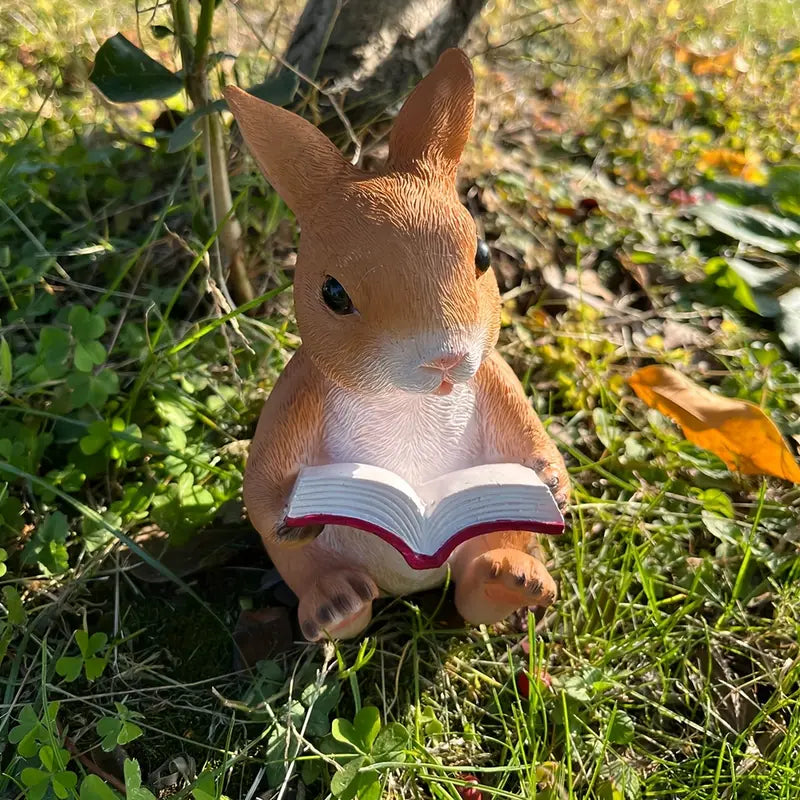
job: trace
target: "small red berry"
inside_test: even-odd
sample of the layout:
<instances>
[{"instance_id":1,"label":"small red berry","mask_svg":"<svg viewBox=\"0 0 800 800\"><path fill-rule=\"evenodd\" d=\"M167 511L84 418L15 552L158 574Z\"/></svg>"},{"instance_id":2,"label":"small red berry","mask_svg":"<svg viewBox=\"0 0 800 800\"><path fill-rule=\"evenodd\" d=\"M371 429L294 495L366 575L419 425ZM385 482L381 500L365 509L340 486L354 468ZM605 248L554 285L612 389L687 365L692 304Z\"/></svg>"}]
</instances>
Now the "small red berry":
<instances>
[{"instance_id":1,"label":"small red berry","mask_svg":"<svg viewBox=\"0 0 800 800\"><path fill-rule=\"evenodd\" d=\"M484 794L478 787L479 781L476 776L469 774L461 774L456 776L460 780L473 785L461 786L456 787L459 795L463 800L484 800Z\"/></svg>"}]
</instances>

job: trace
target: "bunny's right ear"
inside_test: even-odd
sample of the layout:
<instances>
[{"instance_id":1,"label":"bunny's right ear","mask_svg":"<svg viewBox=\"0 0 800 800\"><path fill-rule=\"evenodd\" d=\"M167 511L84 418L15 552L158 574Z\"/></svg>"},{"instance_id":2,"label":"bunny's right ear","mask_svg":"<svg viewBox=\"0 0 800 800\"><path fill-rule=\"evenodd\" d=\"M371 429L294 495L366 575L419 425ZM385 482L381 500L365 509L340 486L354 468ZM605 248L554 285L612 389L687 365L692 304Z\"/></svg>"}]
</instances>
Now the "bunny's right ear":
<instances>
[{"instance_id":1,"label":"bunny's right ear","mask_svg":"<svg viewBox=\"0 0 800 800\"><path fill-rule=\"evenodd\" d=\"M417 86L406 100L396 119L389 137L389 155L387 163L388 170L415 172L442 177L449 181L454 181L460 159L468 138L474 115L474 78L470 60L463 51L457 48L451 48L443 52L433 69Z\"/></svg>"},{"instance_id":2,"label":"bunny's right ear","mask_svg":"<svg viewBox=\"0 0 800 800\"><path fill-rule=\"evenodd\" d=\"M246 144L270 183L299 219L314 208L320 198L330 186L357 172L356 168L346 161L334 144L313 125L296 114L262 100L234 86L228 86L223 93L241 130Z\"/></svg>"}]
</instances>

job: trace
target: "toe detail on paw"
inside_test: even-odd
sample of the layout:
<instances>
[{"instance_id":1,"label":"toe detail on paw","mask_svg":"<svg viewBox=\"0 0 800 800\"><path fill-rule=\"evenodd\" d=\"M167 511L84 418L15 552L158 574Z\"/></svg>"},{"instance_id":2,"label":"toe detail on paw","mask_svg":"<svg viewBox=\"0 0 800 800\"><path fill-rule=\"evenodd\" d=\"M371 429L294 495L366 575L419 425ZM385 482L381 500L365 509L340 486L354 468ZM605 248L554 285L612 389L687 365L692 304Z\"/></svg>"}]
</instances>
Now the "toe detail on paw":
<instances>
[{"instance_id":1,"label":"toe detail on paw","mask_svg":"<svg viewBox=\"0 0 800 800\"><path fill-rule=\"evenodd\" d=\"M368 623L372 602L378 595L377 587L370 577L359 572L347 570L336 572L319 580L308 592L301 597L299 615L303 635L310 641L321 640L328 632L335 636L337 631L348 628L355 619L364 617Z\"/></svg>"}]
</instances>

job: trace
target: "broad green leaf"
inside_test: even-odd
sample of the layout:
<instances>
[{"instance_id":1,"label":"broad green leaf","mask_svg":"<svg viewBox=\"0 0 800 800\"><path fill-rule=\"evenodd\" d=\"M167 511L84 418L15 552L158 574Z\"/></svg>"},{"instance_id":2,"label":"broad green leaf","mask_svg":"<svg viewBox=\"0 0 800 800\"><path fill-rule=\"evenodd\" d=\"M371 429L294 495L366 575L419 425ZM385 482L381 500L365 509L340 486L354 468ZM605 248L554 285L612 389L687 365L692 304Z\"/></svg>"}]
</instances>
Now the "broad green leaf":
<instances>
[{"instance_id":1,"label":"broad green leaf","mask_svg":"<svg viewBox=\"0 0 800 800\"><path fill-rule=\"evenodd\" d=\"M363 745L363 749L368 752L371 748L381 728L379 710L373 706L364 706L359 710L354 719L353 725L358 736Z\"/></svg>"},{"instance_id":2,"label":"broad green leaf","mask_svg":"<svg viewBox=\"0 0 800 800\"><path fill-rule=\"evenodd\" d=\"M20 776L23 783L27 788L27 792L25 794L26 800L40 800L44 797L50 782L50 773L36 768L32 768L28 767L23 769Z\"/></svg>"},{"instance_id":3,"label":"broad green leaf","mask_svg":"<svg viewBox=\"0 0 800 800\"><path fill-rule=\"evenodd\" d=\"M342 743L349 744L359 751L362 750L362 741L357 731L352 723L346 719L342 718L338 718L333 721L331 728L331 735L338 741Z\"/></svg>"},{"instance_id":4,"label":"broad green leaf","mask_svg":"<svg viewBox=\"0 0 800 800\"><path fill-rule=\"evenodd\" d=\"M613 718L610 722L607 734L609 742L622 745L627 744L634 739L635 731L634 722L628 714L620 709L616 709L613 713Z\"/></svg>"},{"instance_id":5,"label":"broad green leaf","mask_svg":"<svg viewBox=\"0 0 800 800\"><path fill-rule=\"evenodd\" d=\"M780 329L779 335L782 342L788 351L796 358L800 358L800 288L794 288L777 299L782 313L779 322Z\"/></svg>"},{"instance_id":6,"label":"broad green leaf","mask_svg":"<svg viewBox=\"0 0 800 800\"><path fill-rule=\"evenodd\" d=\"M141 774L140 767L137 761L129 759L125 759L123 766L124 778L125 783L127 800L156 800L153 794L148 789L141 787Z\"/></svg>"},{"instance_id":7,"label":"broad green leaf","mask_svg":"<svg viewBox=\"0 0 800 800\"><path fill-rule=\"evenodd\" d=\"M121 32L106 40L97 52L90 79L109 100L119 103L136 102L148 99L164 99L174 95L183 89L183 79L168 70L137 47L121 34Z\"/></svg>"},{"instance_id":8,"label":"broad green leaf","mask_svg":"<svg viewBox=\"0 0 800 800\"><path fill-rule=\"evenodd\" d=\"M223 99L219 99L189 114L175 129L170 136L167 146L167 152L172 153L177 152L186 148L201 134L201 130L196 124L202 117L227 109L227 102Z\"/></svg>"},{"instance_id":9,"label":"broad green leaf","mask_svg":"<svg viewBox=\"0 0 800 800\"><path fill-rule=\"evenodd\" d=\"M70 346L70 337L66 330L60 328L50 327L46 327L41 330L37 350L45 365L51 366L64 367Z\"/></svg>"},{"instance_id":10,"label":"broad green leaf","mask_svg":"<svg viewBox=\"0 0 800 800\"><path fill-rule=\"evenodd\" d=\"M702 504L704 510L714 513L729 519L733 519L735 515L733 504L729 496L721 490L712 488L703 491L699 494L699 498Z\"/></svg>"},{"instance_id":11,"label":"broad green leaf","mask_svg":"<svg viewBox=\"0 0 800 800\"><path fill-rule=\"evenodd\" d=\"M95 366L99 366L105 361L106 355L106 350L100 342L92 340L87 341L77 341L74 353L74 362L75 368L82 372L91 372Z\"/></svg>"},{"instance_id":12,"label":"broad green leaf","mask_svg":"<svg viewBox=\"0 0 800 800\"><path fill-rule=\"evenodd\" d=\"M107 368L102 370L96 375L74 372L67 377L67 383L72 391L72 402L76 409L88 404L98 409L102 409L109 397L119 391L119 380L115 372Z\"/></svg>"},{"instance_id":13,"label":"broad green leaf","mask_svg":"<svg viewBox=\"0 0 800 800\"><path fill-rule=\"evenodd\" d=\"M151 32L156 39L163 39L174 34L173 30L166 26L162 25L151 25L150 28Z\"/></svg>"},{"instance_id":14,"label":"broad green leaf","mask_svg":"<svg viewBox=\"0 0 800 800\"><path fill-rule=\"evenodd\" d=\"M25 705L20 713L18 724L9 731L8 740L17 746L17 752L21 757L30 759L35 756L39 748L38 742L44 740L48 737L47 729L41 722L33 709L31 705Z\"/></svg>"},{"instance_id":15,"label":"broad green leaf","mask_svg":"<svg viewBox=\"0 0 800 800\"><path fill-rule=\"evenodd\" d=\"M86 435L82 437L79 442L79 446L82 452L87 455L91 455L100 451L110 439L110 432L108 424L105 420L96 420L88 426Z\"/></svg>"},{"instance_id":16,"label":"broad green leaf","mask_svg":"<svg viewBox=\"0 0 800 800\"><path fill-rule=\"evenodd\" d=\"M48 574L55 575L64 573L69 567L68 553L65 544L55 541L51 541L44 544L38 552L38 562Z\"/></svg>"},{"instance_id":17,"label":"broad green leaf","mask_svg":"<svg viewBox=\"0 0 800 800\"><path fill-rule=\"evenodd\" d=\"M51 745L44 745L39 752L39 758L43 766L51 772L55 772L64 768L69 760L70 756L68 751L62 748L55 748Z\"/></svg>"},{"instance_id":18,"label":"broad green leaf","mask_svg":"<svg viewBox=\"0 0 800 800\"><path fill-rule=\"evenodd\" d=\"M102 674L107 664L107 660L108 659L94 656L85 660L85 673L88 680L93 681Z\"/></svg>"},{"instance_id":19,"label":"broad green leaf","mask_svg":"<svg viewBox=\"0 0 800 800\"><path fill-rule=\"evenodd\" d=\"M104 782L97 775L88 775L83 781L80 788L80 800L118 800L119 796Z\"/></svg>"},{"instance_id":20,"label":"broad green leaf","mask_svg":"<svg viewBox=\"0 0 800 800\"><path fill-rule=\"evenodd\" d=\"M782 253L792 251L800 251L800 224L772 213L752 208L739 207L723 201L717 201L712 203L691 207L688 211L716 230L744 243L752 245L773 253Z\"/></svg>"},{"instance_id":21,"label":"broad green leaf","mask_svg":"<svg viewBox=\"0 0 800 800\"><path fill-rule=\"evenodd\" d=\"M87 631L82 629L75 632L75 638L84 657L87 658L101 650L106 646L108 639L107 633L99 632L95 633L90 636Z\"/></svg>"},{"instance_id":22,"label":"broad green leaf","mask_svg":"<svg viewBox=\"0 0 800 800\"><path fill-rule=\"evenodd\" d=\"M122 722L118 719L106 717L97 721L96 728L97 732L101 739L101 746L104 751L109 752L113 750L118 743L118 736L122 727Z\"/></svg>"},{"instance_id":23,"label":"broad green leaf","mask_svg":"<svg viewBox=\"0 0 800 800\"><path fill-rule=\"evenodd\" d=\"M127 721L122 726L122 728L118 736L118 743L121 745L127 744L143 735L143 730L133 722Z\"/></svg>"},{"instance_id":24,"label":"broad green leaf","mask_svg":"<svg viewBox=\"0 0 800 800\"><path fill-rule=\"evenodd\" d=\"M13 374L13 369L11 353L8 343L4 337L0 336L0 387L7 388L11 386Z\"/></svg>"},{"instance_id":25,"label":"broad green leaf","mask_svg":"<svg viewBox=\"0 0 800 800\"><path fill-rule=\"evenodd\" d=\"M409 741L410 735L404 726L397 722L388 724L381 729L374 742L372 749L373 758L377 761L405 761L405 749Z\"/></svg>"},{"instance_id":26,"label":"broad green leaf","mask_svg":"<svg viewBox=\"0 0 800 800\"><path fill-rule=\"evenodd\" d=\"M83 342L88 342L100 338L105 331L105 320L98 314L93 314L85 306L73 306L69 313L68 320L71 327L74 338L78 341Z\"/></svg>"},{"instance_id":27,"label":"broad green leaf","mask_svg":"<svg viewBox=\"0 0 800 800\"><path fill-rule=\"evenodd\" d=\"M299 78L292 70L285 69L275 76L261 83L248 88L247 93L278 106L284 106L291 102L299 85Z\"/></svg>"},{"instance_id":28,"label":"broad green leaf","mask_svg":"<svg viewBox=\"0 0 800 800\"><path fill-rule=\"evenodd\" d=\"M358 800L380 800L381 788L380 776L375 770L367 770L359 775L357 794Z\"/></svg>"},{"instance_id":29,"label":"broad green leaf","mask_svg":"<svg viewBox=\"0 0 800 800\"><path fill-rule=\"evenodd\" d=\"M218 796L215 777L212 772L203 772L198 778L192 790L192 797L196 800L217 800Z\"/></svg>"},{"instance_id":30,"label":"broad green leaf","mask_svg":"<svg viewBox=\"0 0 800 800\"><path fill-rule=\"evenodd\" d=\"M774 167L770 171L767 189L772 196L773 201L783 212L800 217L800 165L783 165Z\"/></svg>"},{"instance_id":31,"label":"broad green leaf","mask_svg":"<svg viewBox=\"0 0 800 800\"><path fill-rule=\"evenodd\" d=\"M57 797L63 800L74 795L77 784L77 776L74 772L67 770L62 770L52 776L52 786Z\"/></svg>"},{"instance_id":32,"label":"broad green leaf","mask_svg":"<svg viewBox=\"0 0 800 800\"><path fill-rule=\"evenodd\" d=\"M740 259L711 258L707 263L705 268L708 283L719 288L729 295L728 299L765 318L775 317L779 312L778 303L773 297L761 291L761 287L768 285L769 276L759 275L759 269ZM778 269L778 273L783 274L783 270Z\"/></svg>"},{"instance_id":33,"label":"broad green leaf","mask_svg":"<svg viewBox=\"0 0 800 800\"><path fill-rule=\"evenodd\" d=\"M331 784L331 792L341 800L351 800L354 798L359 786L359 774L358 770L363 766L366 760L365 756L360 756L349 762L332 777Z\"/></svg>"},{"instance_id":34,"label":"broad green leaf","mask_svg":"<svg viewBox=\"0 0 800 800\"><path fill-rule=\"evenodd\" d=\"M63 677L69 682L75 681L80 674L84 661L81 656L63 656L57 660L55 669L57 673Z\"/></svg>"},{"instance_id":35,"label":"broad green leaf","mask_svg":"<svg viewBox=\"0 0 800 800\"><path fill-rule=\"evenodd\" d=\"M7 616L8 622L14 625L25 625L27 615L20 597L15 587L9 585L2 588L2 592L5 606L7 610Z\"/></svg>"}]
</instances>

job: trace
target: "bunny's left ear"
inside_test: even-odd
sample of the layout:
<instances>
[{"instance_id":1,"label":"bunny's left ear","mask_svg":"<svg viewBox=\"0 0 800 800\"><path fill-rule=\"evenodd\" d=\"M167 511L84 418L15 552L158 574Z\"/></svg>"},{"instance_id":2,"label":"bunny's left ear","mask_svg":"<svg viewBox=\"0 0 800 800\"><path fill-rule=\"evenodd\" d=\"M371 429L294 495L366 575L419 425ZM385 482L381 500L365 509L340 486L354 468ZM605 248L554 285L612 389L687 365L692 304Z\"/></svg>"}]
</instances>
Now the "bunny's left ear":
<instances>
[{"instance_id":1,"label":"bunny's left ear","mask_svg":"<svg viewBox=\"0 0 800 800\"><path fill-rule=\"evenodd\" d=\"M429 178L441 177L454 182L457 168L472 125L474 110L474 79L471 64L465 53L456 47L443 52L435 67L417 86L407 99L397 117L390 135L387 168L392 171L417 172Z\"/></svg>"},{"instance_id":2,"label":"bunny's left ear","mask_svg":"<svg viewBox=\"0 0 800 800\"><path fill-rule=\"evenodd\" d=\"M239 125L245 141L269 182L301 221L308 214L314 211L320 200L330 188L361 174L342 155L332 142L312 124L294 113L253 96L234 86L228 86L224 93L230 109Z\"/></svg>"}]
</instances>

